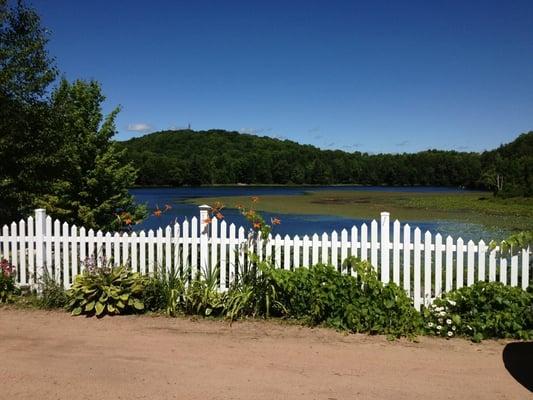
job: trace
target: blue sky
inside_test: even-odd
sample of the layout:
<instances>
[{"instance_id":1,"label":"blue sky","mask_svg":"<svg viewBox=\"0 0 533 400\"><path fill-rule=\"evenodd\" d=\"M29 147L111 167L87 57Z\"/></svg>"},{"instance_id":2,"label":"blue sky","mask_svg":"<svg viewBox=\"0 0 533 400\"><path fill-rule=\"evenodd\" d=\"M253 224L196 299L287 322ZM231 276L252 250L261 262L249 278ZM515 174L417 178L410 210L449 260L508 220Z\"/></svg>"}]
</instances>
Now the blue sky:
<instances>
[{"instance_id":1,"label":"blue sky","mask_svg":"<svg viewBox=\"0 0 533 400\"><path fill-rule=\"evenodd\" d=\"M58 67L68 79L95 79L101 82L107 98L105 110L121 104L122 110L117 120L118 138L124 139L157 130L184 127L190 123L193 130L219 128L289 139L326 148L372 152L409 152L431 148L479 151L513 140L519 133L533 129L533 1L367 1L102 1L32 0L32 4L42 17L43 23L51 32L50 53L56 57Z\"/></svg>"}]
</instances>

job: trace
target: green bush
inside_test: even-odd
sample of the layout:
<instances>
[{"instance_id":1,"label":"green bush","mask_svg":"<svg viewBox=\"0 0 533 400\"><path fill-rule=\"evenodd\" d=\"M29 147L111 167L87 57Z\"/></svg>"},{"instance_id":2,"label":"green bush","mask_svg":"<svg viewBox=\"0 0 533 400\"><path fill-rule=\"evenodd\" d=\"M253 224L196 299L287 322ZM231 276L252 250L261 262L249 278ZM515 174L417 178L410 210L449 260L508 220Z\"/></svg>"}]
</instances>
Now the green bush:
<instances>
[{"instance_id":1,"label":"green bush","mask_svg":"<svg viewBox=\"0 0 533 400\"><path fill-rule=\"evenodd\" d=\"M262 316L267 317L288 315L287 311L284 306L278 299L278 293L279 283L283 278L283 272L273 267L269 261L260 261L257 256L250 254L251 266L246 270L240 271L235 282L229 289L226 296L224 313L227 318L234 320L243 316L252 316L250 317Z\"/></svg>"},{"instance_id":2,"label":"green bush","mask_svg":"<svg viewBox=\"0 0 533 400\"><path fill-rule=\"evenodd\" d=\"M426 331L431 334L449 337L456 335L466 336L477 342L489 338L512 338L528 340L533 339L533 293L525 291L520 288L507 286L498 282L479 282L469 287L466 287L450 292L435 300L432 306L424 310Z\"/></svg>"},{"instance_id":3,"label":"green bush","mask_svg":"<svg viewBox=\"0 0 533 400\"><path fill-rule=\"evenodd\" d=\"M183 297L185 290L185 279L180 276L179 271L167 271L159 267L146 283L143 296L146 309L155 312L163 311L169 316L176 316L180 310L181 306L180 302Z\"/></svg>"},{"instance_id":4,"label":"green bush","mask_svg":"<svg viewBox=\"0 0 533 400\"><path fill-rule=\"evenodd\" d=\"M228 291L224 312L227 318L233 319L243 316L281 316L297 319L312 325L323 325L342 330L375 334L386 334L394 337L415 335L421 328L422 322L420 315L413 307L411 301L402 289L393 283L383 285L379 280L375 271L369 263L352 258L346 261L345 268L351 268L358 273L356 277L341 273L331 266L319 264L308 268L298 268L293 271L277 269L265 262L258 263L256 273L242 276L240 281Z\"/></svg>"},{"instance_id":5,"label":"green bush","mask_svg":"<svg viewBox=\"0 0 533 400\"><path fill-rule=\"evenodd\" d=\"M225 299L225 294L218 291L218 267L212 269L208 269L198 274L197 278L191 281L185 290L180 302L180 306L184 313L188 314L206 316L219 316L223 314Z\"/></svg>"},{"instance_id":6,"label":"green bush","mask_svg":"<svg viewBox=\"0 0 533 400\"><path fill-rule=\"evenodd\" d=\"M278 301L283 304L288 316L305 320L314 325L323 324L337 329L374 334L384 334L395 337L406 336L414 336L421 328L421 319L419 313L413 308L411 300L400 287L393 283L384 284L379 280L373 267L367 262L352 258L346 261L344 267L349 268L356 272L356 276L341 273L332 267L320 264L309 268L299 268L292 272L281 270L276 271Z\"/></svg>"},{"instance_id":7,"label":"green bush","mask_svg":"<svg viewBox=\"0 0 533 400\"><path fill-rule=\"evenodd\" d=\"M39 282L39 292L36 298L36 305L41 308L47 309L64 308L68 303L68 299L67 292L60 283L50 275L45 267L43 276Z\"/></svg>"},{"instance_id":8,"label":"green bush","mask_svg":"<svg viewBox=\"0 0 533 400\"><path fill-rule=\"evenodd\" d=\"M18 290L16 286L16 270L14 266L10 264L8 260L1 258L0 261L0 303L6 303L14 301L14 295L18 294Z\"/></svg>"},{"instance_id":9,"label":"green bush","mask_svg":"<svg viewBox=\"0 0 533 400\"><path fill-rule=\"evenodd\" d=\"M95 268L88 268L81 274L76 277L71 289L67 292L69 300L67 307L72 313L72 315L84 315L101 317L105 315L126 314L139 312L144 310L143 294L147 280L139 274L131 271L124 267L97 267Z\"/></svg>"}]
</instances>

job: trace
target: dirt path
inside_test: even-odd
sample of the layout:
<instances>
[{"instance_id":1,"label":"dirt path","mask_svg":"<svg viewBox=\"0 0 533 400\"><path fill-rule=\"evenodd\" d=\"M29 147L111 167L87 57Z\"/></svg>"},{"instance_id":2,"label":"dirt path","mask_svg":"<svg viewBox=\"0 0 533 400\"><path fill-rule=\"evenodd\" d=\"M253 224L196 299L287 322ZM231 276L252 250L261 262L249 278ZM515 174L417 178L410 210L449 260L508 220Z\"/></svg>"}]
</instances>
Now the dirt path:
<instances>
[{"instance_id":1,"label":"dirt path","mask_svg":"<svg viewBox=\"0 0 533 400\"><path fill-rule=\"evenodd\" d=\"M118 317L99 320L74 317L64 313L0 308L0 399L297 399L530 399L533 394L517 383L503 366L502 353L505 342L488 342L478 345L462 340L439 340L421 337L419 343L404 341L388 342L385 338L360 335L343 335L327 329L313 329L270 322L240 322L231 327L220 321L196 321L158 317Z\"/></svg>"}]
</instances>

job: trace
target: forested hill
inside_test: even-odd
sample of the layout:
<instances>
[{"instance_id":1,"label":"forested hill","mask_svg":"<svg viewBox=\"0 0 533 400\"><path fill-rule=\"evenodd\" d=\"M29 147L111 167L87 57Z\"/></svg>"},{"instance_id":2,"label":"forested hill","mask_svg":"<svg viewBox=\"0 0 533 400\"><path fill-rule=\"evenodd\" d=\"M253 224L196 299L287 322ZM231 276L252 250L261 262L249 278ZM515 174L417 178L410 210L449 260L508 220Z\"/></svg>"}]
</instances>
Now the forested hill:
<instances>
[{"instance_id":1,"label":"forested hill","mask_svg":"<svg viewBox=\"0 0 533 400\"><path fill-rule=\"evenodd\" d=\"M492 182L500 174L505 180L503 187L531 195L531 187L533 143L533 132L523 134L513 142L493 151L481 153L431 150L416 153L372 155L358 152L350 153L338 150L323 150L310 145L304 145L290 141L220 130L199 131L180 130L159 132L117 143L127 148L127 156L139 168L138 185L184 185L245 183L250 184L342 184L462 186L470 188L494 188Z\"/></svg>"}]
</instances>

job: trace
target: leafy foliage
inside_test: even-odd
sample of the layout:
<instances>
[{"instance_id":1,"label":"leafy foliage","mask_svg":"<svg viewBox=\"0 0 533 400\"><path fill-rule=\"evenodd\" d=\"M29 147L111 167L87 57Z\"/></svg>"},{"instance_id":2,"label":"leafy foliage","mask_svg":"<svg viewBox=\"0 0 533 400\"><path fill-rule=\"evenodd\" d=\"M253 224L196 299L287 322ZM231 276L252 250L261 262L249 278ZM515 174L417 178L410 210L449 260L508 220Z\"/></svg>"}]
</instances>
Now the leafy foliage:
<instances>
[{"instance_id":1,"label":"leafy foliage","mask_svg":"<svg viewBox=\"0 0 533 400\"><path fill-rule=\"evenodd\" d=\"M117 213L129 216L129 220L138 221L147 215L146 208L135 204L132 196L127 190L135 183L136 171L132 164L124 161L124 149L120 149L111 140L116 132L114 122L118 108L104 118L101 109L101 105L105 98L98 83L94 81L88 82L78 81L71 84L63 79L52 97L52 108L54 117L53 128L58 135L69 139L56 151L63 164L62 175L51 184L51 190L41 198L39 205L47 209L51 215L59 216L64 221L96 229L118 229L122 227L121 220L117 219Z\"/></svg>"},{"instance_id":2,"label":"leafy foliage","mask_svg":"<svg viewBox=\"0 0 533 400\"><path fill-rule=\"evenodd\" d=\"M373 334L386 334L394 337L415 335L420 327L420 316L403 290L394 283L389 283L385 285L379 280L375 271L369 263L351 257L344 264L356 273L355 277L347 274L343 274L332 267L319 264L308 269L300 268L291 273L283 270L275 271L281 275L278 279L279 288L278 290L279 300L287 310L290 316L306 320L313 324L323 324L338 329L347 330L353 332L365 332Z\"/></svg>"},{"instance_id":3,"label":"leafy foliage","mask_svg":"<svg viewBox=\"0 0 533 400\"><path fill-rule=\"evenodd\" d=\"M522 134L511 143L505 144L494 150L482 153L480 157L483 170L482 182L486 188L503 197L524 196L533 196L533 131Z\"/></svg>"},{"instance_id":4,"label":"leafy foliage","mask_svg":"<svg viewBox=\"0 0 533 400\"><path fill-rule=\"evenodd\" d=\"M39 17L35 11L25 6L22 1L12 2L10 7L7 0L0 0L0 191L0 222L10 222L24 215L32 208L37 197L46 191L52 179L59 170L56 164L55 149L58 141L56 136L47 129L51 115L48 105L47 92L57 73L52 60L47 53L46 46L48 39L46 32L41 26Z\"/></svg>"},{"instance_id":5,"label":"leafy foliage","mask_svg":"<svg viewBox=\"0 0 533 400\"><path fill-rule=\"evenodd\" d=\"M415 335L421 327L421 320L420 316L403 290L393 283L383 285L379 280L373 268L368 263L353 258L346 261L345 267L353 269L357 273L356 277L342 273L330 266L320 264L307 268L299 268L292 271L273 268L268 262L258 263L258 274L252 274L252 279L244 279L228 292L228 302L226 308L226 317L233 319L243 315L258 316L282 316L301 320L312 325L325 325L336 329L354 332L364 332L374 334L386 334L394 337Z\"/></svg>"},{"instance_id":6,"label":"leafy foliage","mask_svg":"<svg viewBox=\"0 0 533 400\"><path fill-rule=\"evenodd\" d=\"M440 299L436 299L432 308L423 310L427 327L450 325L456 326L457 333L471 338L476 341L488 338L513 338L529 340L533 338L533 293L514 287L506 286L498 282L479 282L469 287L465 287L448 293ZM452 320L451 324L446 324L448 319Z\"/></svg>"},{"instance_id":7,"label":"leafy foliage","mask_svg":"<svg viewBox=\"0 0 533 400\"><path fill-rule=\"evenodd\" d=\"M134 313L144 311L143 293L146 283L146 279L139 274L130 271L124 267L98 267L93 269L85 269L83 273L77 276L71 288L68 292L69 302L67 307L72 313L72 315L84 315L101 317L105 315L110 315Z\"/></svg>"},{"instance_id":8,"label":"leafy foliage","mask_svg":"<svg viewBox=\"0 0 533 400\"><path fill-rule=\"evenodd\" d=\"M39 282L39 292L36 301L37 306L41 308L47 309L64 308L68 303L68 299L67 292L58 280L56 279L49 273L47 268L44 268L44 273Z\"/></svg>"},{"instance_id":9,"label":"leafy foliage","mask_svg":"<svg viewBox=\"0 0 533 400\"><path fill-rule=\"evenodd\" d=\"M500 241L491 241L489 246L492 250L498 246L501 253L506 254L512 254L522 249L525 249L530 246L533 246L533 231L521 231L523 232L518 232L511 235L505 239Z\"/></svg>"},{"instance_id":10,"label":"leafy foliage","mask_svg":"<svg viewBox=\"0 0 533 400\"><path fill-rule=\"evenodd\" d=\"M205 316L220 316L224 308L224 295L218 291L218 268L204 270L200 272L197 278L192 280L187 287L181 300L181 306L185 314Z\"/></svg>"},{"instance_id":11,"label":"leafy foliage","mask_svg":"<svg viewBox=\"0 0 533 400\"><path fill-rule=\"evenodd\" d=\"M97 229L118 229L116 214L128 214L136 221L146 216L146 209L135 204L128 190L135 182L137 170L124 159L124 150L119 148L112 140L115 131L114 120L119 110L115 109L105 118L100 107L105 99L97 82L77 81L70 83L63 79L54 91L50 87L56 77L57 71L46 47L48 40L47 31L41 27L39 15L33 10L25 6L23 1L16 1L11 8L6 0L0 1L0 223L7 223L26 215L35 207L45 207L51 215L67 222Z\"/></svg>"},{"instance_id":12,"label":"leafy foliage","mask_svg":"<svg viewBox=\"0 0 533 400\"><path fill-rule=\"evenodd\" d=\"M173 271L167 271L163 268L158 268L155 273L151 276L146 284L143 296L146 309L152 311L159 311L163 310L168 316L176 316L180 310L180 301L183 297L186 285L186 280L182 277L177 269Z\"/></svg>"},{"instance_id":13,"label":"leafy foliage","mask_svg":"<svg viewBox=\"0 0 533 400\"><path fill-rule=\"evenodd\" d=\"M16 272L15 267L10 264L8 260L0 258L0 303L7 303L13 301L13 296L18 293L15 280L16 278Z\"/></svg>"},{"instance_id":14,"label":"leafy foliage","mask_svg":"<svg viewBox=\"0 0 533 400\"><path fill-rule=\"evenodd\" d=\"M236 282L228 289L224 313L226 317L232 321L240 317L247 316L255 317L260 316L267 317L288 315L288 312L284 305L278 300L279 281L281 280L278 270L274 268L268 260L260 260L255 254L249 254L250 260L250 265L248 269L241 271L237 277Z\"/></svg>"}]
</instances>

